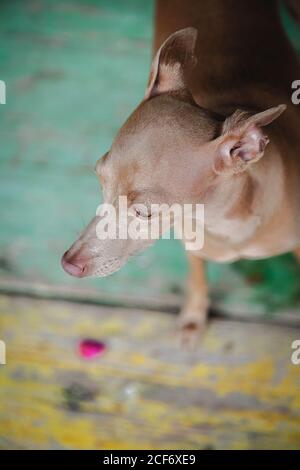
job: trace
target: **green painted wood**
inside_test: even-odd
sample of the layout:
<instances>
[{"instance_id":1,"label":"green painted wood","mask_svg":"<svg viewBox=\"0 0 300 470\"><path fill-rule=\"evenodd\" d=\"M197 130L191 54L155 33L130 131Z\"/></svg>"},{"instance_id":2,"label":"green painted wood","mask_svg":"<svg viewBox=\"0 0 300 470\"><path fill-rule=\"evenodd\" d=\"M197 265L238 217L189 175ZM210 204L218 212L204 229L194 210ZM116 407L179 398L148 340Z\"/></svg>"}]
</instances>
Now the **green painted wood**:
<instances>
[{"instance_id":1,"label":"green painted wood","mask_svg":"<svg viewBox=\"0 0 300 470\"><path fill-rule=\"evenodd\" d=\"M178 280L182 274L175 268L177 243L169 245L166 251L164 243L134 261L112 278L79 282L66 275L60 268L59 258L94 214L101 197L97 179L93 172L95 161L108 149L117 130L142 97L147 77L150 61L152 2L142 4L138 1L96 2L41 2L9 2L2 6L1 45L1 78L7 82L7 105L1 108L1 186L1 264L3 275L54 284L77 285L80 289L91 286L113 292L134 292L136 288L140 293L169 291L172 286L174 271ZM161 265L165 267L162 285ZM157 266L156 259L158 254L162 264Z\"/></svg>"},{"instance_id":2,"label":"green painted wood","mask_svg":"<svg viewBox=\"0 0 300 470\"><path fill-rule=\"evenodd\" d=\"M7 105L0 105L0 215L0 285L18 290L21 282L25 289L36 289L39 284L50 286L53 293L62 289L99 299L129 298L140 303L151 298L165 305L177 303L181 299L187 267L182 247L178 241L161 241L111 277L103 279L76 280L66 275L60 267L60 256L92 216L101 198L98 182L93 172L94 163L100 155L105 153L119 127L142 98L150 65L153 3L136 0L86 1L31 0L26 2L11 1L1 2L0 49L0 78L7 83ZM218 266L210 264L208 269L214 305L228 312L267 314L276 311L299 311L299 270L290 255L271 261ZM285 15L285 22L298 48L300 43L299 34L291 20Z\"/></svg>"}]
</instances>

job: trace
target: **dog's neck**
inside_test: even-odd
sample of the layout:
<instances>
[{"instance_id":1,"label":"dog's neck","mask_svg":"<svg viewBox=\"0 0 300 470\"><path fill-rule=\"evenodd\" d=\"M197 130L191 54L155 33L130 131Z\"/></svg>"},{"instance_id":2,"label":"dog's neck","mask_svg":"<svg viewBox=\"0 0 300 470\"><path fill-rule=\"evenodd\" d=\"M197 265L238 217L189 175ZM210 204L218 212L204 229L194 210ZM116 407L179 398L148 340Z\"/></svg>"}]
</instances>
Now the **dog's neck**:
<instances>
[{"instance_id":1,"label":"dog's neck","mask_svg":"<svg viewBox=\"0 0 300 470\"><path fill-rule=\"evenodd\" d=\"M218 233L225 228L230 228L232 224L238 226L237 231L241 230L241 238L253 235L252 231L262 227L267 226L274 217L281 206L283 201L282 196L284 191L283 184L283 177L284 169L278 151L270 144L263 158L258 162L250 166L248 170L230 177L221 176L218 180L212 180L212 184L204 194L200 202L205 205L205 217L206 229L212 233ZM267 163L272 157L273 165Z\"/></svg>"},{"instance_id":2,"label":"dog's neck","mask_svg":"<svg viewBox=\"0 0 300 470\"><path fill-rule=\"evenodd\" d=\"M190 88L197 103L208 109L225 114L229 114L237 108L252 109L259 109L265 107L270 101L270 95L283 96L290 96L290 86L295 77L295 57L282 28L276 0L226 0L201 0L192 0L185 2L174 0L157 0L154 50L174 31L191 25L197 28L198 34L196 53L198 61L196 68L192 70L188 79Z\"/></svg>"},{"instance_id":3,"label":"dog's neck","mask_svg":"<svg viewBox=\"0 0 300 470\"><path fill-rule=\"evenodd\" d=\"M166 38L176 30L191 26L197 28L199 33L199 39L210 36L215 38L219 36L224 38L235 35L239 37L242 33L242 39L246 34L245 27L254 24L261 25L264 32L268 28L267 19L272 22L278 7L276 0L225 0L200 0L189 0L187 3L180 0L157 0L156 4L155 27L155 37L154 48L156 51ZM202 43L205 50L209 50L215 45L208 43ZM248 36L247 43L250 43L253 38L253 29L251 33L252 38ZM224 44L222 40L222 48Z\"/></svg>"}]
</instances>

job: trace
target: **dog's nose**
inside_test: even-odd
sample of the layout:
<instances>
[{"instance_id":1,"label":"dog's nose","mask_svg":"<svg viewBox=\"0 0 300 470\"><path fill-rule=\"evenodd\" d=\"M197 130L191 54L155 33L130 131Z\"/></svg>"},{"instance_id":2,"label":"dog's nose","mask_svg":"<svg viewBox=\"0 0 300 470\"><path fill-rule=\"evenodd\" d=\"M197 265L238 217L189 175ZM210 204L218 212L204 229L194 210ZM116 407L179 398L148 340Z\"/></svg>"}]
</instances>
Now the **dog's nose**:
<instances>
[{"instance_id":1,"label":"dog's nose","mask_svg":"<svg viewBox=\"0 0 300 470\"><path fill-rule=\"evenodd\" d=\"M83 277L85 274L85 270L86 266L85 265L82 261L77 260L74 262L73 258L69 259L68 258L68 250L63 256L61 260L61 263L64 270L69 274L76 277Z\"/></svg>"}]
</instances>

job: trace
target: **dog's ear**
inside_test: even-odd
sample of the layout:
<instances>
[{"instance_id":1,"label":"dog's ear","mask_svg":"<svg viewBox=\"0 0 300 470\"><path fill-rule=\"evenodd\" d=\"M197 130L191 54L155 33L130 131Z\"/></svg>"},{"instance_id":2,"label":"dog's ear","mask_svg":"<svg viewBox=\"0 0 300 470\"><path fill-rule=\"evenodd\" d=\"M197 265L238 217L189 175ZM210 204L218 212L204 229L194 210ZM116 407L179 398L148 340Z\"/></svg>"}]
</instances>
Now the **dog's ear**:
<instances>
[{"instance_id":1,"label":"dog's ear","mask_svg":"<svg viewBox=\"0 0 300 470\"><path fill-rule=\"evenodd\" d=\"M197 62L194 53L197 36L197 31L194 27L189 27L178 31L171 35L162 45L156 54L152 64L147 88L144 99L147 99L165 92L177 91L185 88L184 69L188 66L192 66Z\"/></svg>"},{"instance_id":2,"label":"dog's ear","mask_svg":"<svg viewBox=\"0 0 300 470\"><path fill-rule=\"evenodd\" d=\"M268 137L263 133L261 128L269 124L277 118L286 109L286 105L283 104L266 110L257 114L252 115L244 111L238 110L231 116L225 120L222 129L222 134L217 140L217 148L214 169L217 174L227 174L238 173L246 170L249 165L257 161L263 156L265 148L269 141Z\"/></svg>"}]
</instances>

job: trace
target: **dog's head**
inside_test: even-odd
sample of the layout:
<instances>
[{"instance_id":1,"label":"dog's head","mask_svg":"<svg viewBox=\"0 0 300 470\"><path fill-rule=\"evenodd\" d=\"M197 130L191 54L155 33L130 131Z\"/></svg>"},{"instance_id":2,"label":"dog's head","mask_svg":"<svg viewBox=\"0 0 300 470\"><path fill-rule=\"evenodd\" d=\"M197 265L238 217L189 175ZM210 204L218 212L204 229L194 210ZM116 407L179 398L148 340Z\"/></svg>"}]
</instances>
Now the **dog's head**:
<instances>
[{"instance_id":1,"label":"dog's head","mask_svg":"<svg viewBox=\"0 0 300 470\"><path fill-rule=\"evenodd\" d=\"M268 140L260 128L272 122L286 107L279 106L257 114L251 114L239 111L226 119L200 107L196 104L186 84L185 71L193 66L195 59L194 53L197 34L195 28L187 28L171 35L159 49L153 61L148 85L144 99L118 132L109 152L96 163L96 171L103 189L104 202L112 206L119 213L119 196L126 196L128 205L127 222L141 221L149 223L153 217L159 215L151 213L153 205L193 204L199 202L209 189L224 178L243 171L262 156ZM103 214L97 214L79 238L63 256L62 263L65 270L72 275L79 277L90 275L105 276L119 269L129 257L152 243L150 239L141 239L114 237L102 238L98 233L99 223L103 218Z\"/></svg>"}]
</instances>

